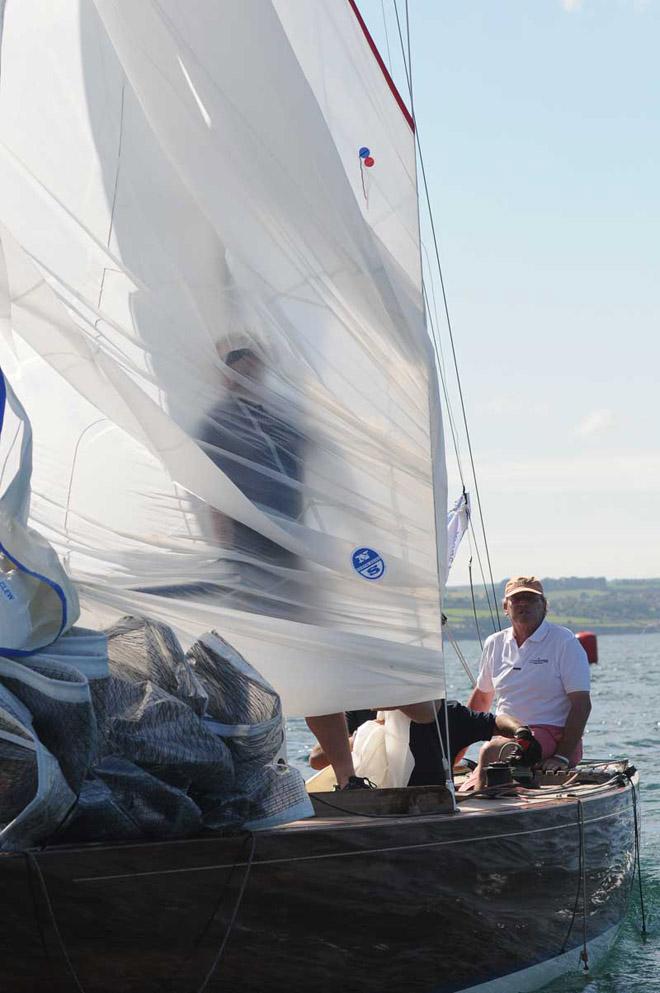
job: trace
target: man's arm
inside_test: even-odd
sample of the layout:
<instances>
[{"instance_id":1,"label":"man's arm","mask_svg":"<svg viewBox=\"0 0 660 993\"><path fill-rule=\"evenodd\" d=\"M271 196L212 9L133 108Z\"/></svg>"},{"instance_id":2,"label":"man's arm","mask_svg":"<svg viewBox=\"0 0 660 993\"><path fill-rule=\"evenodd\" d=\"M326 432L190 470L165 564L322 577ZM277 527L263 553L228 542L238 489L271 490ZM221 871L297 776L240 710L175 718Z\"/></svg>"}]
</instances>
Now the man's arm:
<instances>
[{"instance_id":1,"label":"man's arm","mask_svg":"<svg viewBox=\"0 0 660 993\"><path fill-rule=\"evenodd\" d=\"M570 709L562 735L555 750L555 754L560 755L567 759L571 757L582 737L591 709L590 693L586 691L577 691L567 694L570 704ZM544 762L543 767L548 770L566 768L566 763L551 757Z\"/></svg>"},{"instance_id":2,"label":"man's arm","mask_svg":"<svg viewBox=\"0 0 660 993\"><path fill-rule=\"evenodd\" d=\"M504 714L496 716L495 722L497 731L502 735L506 737L514 737L517 730L523 726L523 722L514 717Z\"/></svg>"},{"instance_id":3,"label":"man's arm","mask_svg":"<svg viewBox=\"0 0 660 993\"><path fill-rule=\"evenodd\" d=\"M472 710L479 712L486 712L490 711L494 697L494 691L484 691L475 686L467 702L467 707Z\"/></svg>"},{"instance_id":4,"label":"man's arm","mask_svg":"<svg viewBox=\"0 0 660 993\"><path fill-rule=\"evenodd\" d=\"M493 638L492 636L485 641L482 653L477 681L467 702L467 707L472 710L485 713L491 710L495 694L494 690L492 668Z\"/></svg>"}]
</instances>

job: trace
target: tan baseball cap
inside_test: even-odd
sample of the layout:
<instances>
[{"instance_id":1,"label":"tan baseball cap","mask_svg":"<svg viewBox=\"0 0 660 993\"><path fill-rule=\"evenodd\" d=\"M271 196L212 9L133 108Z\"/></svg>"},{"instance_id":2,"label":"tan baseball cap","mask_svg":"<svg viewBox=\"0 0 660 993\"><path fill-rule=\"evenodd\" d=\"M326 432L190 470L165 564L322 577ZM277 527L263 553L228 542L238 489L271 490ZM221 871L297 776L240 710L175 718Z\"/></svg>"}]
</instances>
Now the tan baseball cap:
<instances>
[{"instance_id":1,"label":"tan baseball cap","mask_svg":"<svg viewBox=\"0 0 660 993\"><path fill-rule=\"evenodd\" d=\"M509 579L505 587L504 596L507 598L519 592L527 592L534 593L540 596L544 596L543 586L537 578L533 576L528 577L520 576Z\"/></svg>"}]
</instances>

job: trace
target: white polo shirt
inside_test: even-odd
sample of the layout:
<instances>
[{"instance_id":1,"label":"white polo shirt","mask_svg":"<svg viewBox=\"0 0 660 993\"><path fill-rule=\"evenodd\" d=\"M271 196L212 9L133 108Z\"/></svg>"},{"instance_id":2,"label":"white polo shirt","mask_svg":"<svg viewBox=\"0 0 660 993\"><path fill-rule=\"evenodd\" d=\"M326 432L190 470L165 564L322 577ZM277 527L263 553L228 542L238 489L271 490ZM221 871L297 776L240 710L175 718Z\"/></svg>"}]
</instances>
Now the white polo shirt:
<instances>
[{"instance_id":1,"label":"white polo shirt","mask_svg":"<svg viewBox=\"0 0 660 993\"><path fill-rule=\"evenodd\" d=\"M571 706L566 693L590 690L590 672L586 653L573 633L569 629L544 621L519 649L511 628L491 635L484 644L477 688L486 692L495 691L497 702L497 714L508 714L528 724L546 724L564 727Z\"/></svg>"}]
</instances>

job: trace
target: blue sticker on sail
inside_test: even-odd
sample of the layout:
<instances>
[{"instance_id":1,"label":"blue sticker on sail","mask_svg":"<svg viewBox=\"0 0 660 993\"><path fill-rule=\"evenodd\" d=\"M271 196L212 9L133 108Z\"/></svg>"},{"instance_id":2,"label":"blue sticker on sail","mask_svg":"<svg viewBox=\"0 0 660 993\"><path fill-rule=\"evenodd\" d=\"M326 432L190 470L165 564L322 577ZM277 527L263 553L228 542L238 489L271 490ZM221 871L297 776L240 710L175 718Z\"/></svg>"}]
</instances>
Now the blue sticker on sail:
<instances>
[{"instance_id":1,"label":"blue sticker on sail","mask_svg":"<svg viewBox=\"0 0 660 993\"><path fill-rule=\"evenodd\" d=\"M385 563L381 556L374 549L366 547L356 548L352 555L352 563L355 570L364 578L368 580L379 580L385 574Z\"/></svg>"}]
</instances>

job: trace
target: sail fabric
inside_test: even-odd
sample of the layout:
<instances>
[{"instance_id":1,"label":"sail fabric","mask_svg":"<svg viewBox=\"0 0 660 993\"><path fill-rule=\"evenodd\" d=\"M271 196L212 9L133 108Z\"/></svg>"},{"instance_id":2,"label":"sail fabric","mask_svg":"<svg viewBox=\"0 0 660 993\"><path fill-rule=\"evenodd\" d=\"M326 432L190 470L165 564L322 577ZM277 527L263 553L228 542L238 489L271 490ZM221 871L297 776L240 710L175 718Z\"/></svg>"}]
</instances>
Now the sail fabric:
<instances>
[{"instance_id":1,"label":"sail fabric","mask_svg":"<svg viewBox=\"0 0 660 993\"><path fill-rule=\"evenodd\" d=\"M77 593L53 549L41 535L27 524L30 506L30 484L32 465L32 433L29 417L0 369L0 656L25 657L52 644L76 622L79 612L79 603Z\"/></svg>"},{"instance_id":2,"label":"sail fabric","mask_svg":"<svg viewBox=\"0 0 660 993\"><path fill-rule=\"evenodd\" d=\"M436 373L423 313L416 204L414 135L348 1L324 0L309 5L283 0L140 0L6 0L0 66L0 359L32 421L34 436L31 525L53 544L78 588L86 624L94 628L130 612L170 624L185 646L215 628L276 688L290 716L414 702L442 693L440 602L446 552L446 484Z\"/></svg>"}]
</instances>

